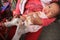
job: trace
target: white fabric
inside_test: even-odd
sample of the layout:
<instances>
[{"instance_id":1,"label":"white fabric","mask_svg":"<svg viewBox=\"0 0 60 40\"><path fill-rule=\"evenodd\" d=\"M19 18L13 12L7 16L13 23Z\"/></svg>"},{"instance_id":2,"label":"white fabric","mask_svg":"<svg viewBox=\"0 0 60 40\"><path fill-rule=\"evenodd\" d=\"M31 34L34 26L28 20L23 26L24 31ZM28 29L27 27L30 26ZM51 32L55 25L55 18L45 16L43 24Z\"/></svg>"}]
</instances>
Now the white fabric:
<instances>
[{"instance_id":1,"label":"white fabric","mask_svg":"<svg viewBox=\"0 0 60 40\"><path fill-rule=\"evenodd\" d=\"M22 15L24 11L25 2L26 4L27 0L21 0L21 3L20 1L19 8Z\"/></svg>"},{"instance_id":2,"label":"white fabric","mask_svg":"<svg viewBox=\"0 0 60 40\"><path fill-rule=\"evenodd\" d=\"M6 22L4 23L6 27L10 27L14 25L17 25L19 23L20 19L21 18L15 18L11 20L12 21Z\"/></svg>"},{"instance_id":3,"label":"white fabric","mask_svg":"<svg viewBox=\"0 0 60 40\"><path fill-rule=\"evenodd\" d=\"M50 3L52 0L41 0L42 6L45 7L45 5Z\"/></svg>"},{"instance_id":4,"label":"white fabric","mask_svg":"<svg viewBox=\"0 0 60 40\"><path fill-rule=\"evenodd\" d=\"M28 32L25 33L30 32L36 32L43 27L39 25L29 25L29 27L28 27L24 30Z\"/></svg>"},{"instance_id":5,"label":"white fabric","mask_svg":"<svg viewBox=\"0 0 60 40\"><path fill-rule=\"evenodd\" d=\"M15 34L12 39L13 40L19 40L21 36L24 32L24 28L23 30L22 25L20 28L20 22L17 26L17 28Z\"/></svg>"},{"instance_id":6,"label":"white fabric","mask_svg":"<svg viewBox=\"0 0 60 40\"><path fill-rule=\"evenodd\" d=\"M22 30L19 29L19 27L17 27L15 34L12 39L13 40L19 40L19 38L20 38L22 34Z\"/></svg>"},{"instance_id":7,"label":"white fabric","mask_svg":"<svg viewBox=\"0 0 60 40\"><path fill-rule=\"evenodd\" d=\"M40 0L44 3L49 3L53 0Z\"/></svg>"}]
</instances>

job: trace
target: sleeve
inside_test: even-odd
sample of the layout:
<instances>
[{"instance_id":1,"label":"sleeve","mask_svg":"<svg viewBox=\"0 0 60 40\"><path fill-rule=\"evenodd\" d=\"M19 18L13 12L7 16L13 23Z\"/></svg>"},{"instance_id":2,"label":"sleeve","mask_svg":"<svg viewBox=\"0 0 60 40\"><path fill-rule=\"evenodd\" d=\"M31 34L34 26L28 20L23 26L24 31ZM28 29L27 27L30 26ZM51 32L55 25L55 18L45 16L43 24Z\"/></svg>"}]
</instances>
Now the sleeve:
<instances>
[{"instance_id":1,"label":"sleeve","mask_svg":"<svg viewBox=\"0 0 60 40\"><path fill-rule=\"evenodd\" d=\"M56 18L51 18L49 19L42 19L42 26L47 26L53 22L54 22Z\"/></svg>"},{"instance_id":2,"label":"sleeve","mask_svg":"<svg viewBox=\"0 0 60 40\"><path fill-rule=\"evenodd\" d=\"M12 12L15 14L16 13L20 13L19 6L20 0L18 0L16 5L16 9Z\"/></svg>"}]
</instances>

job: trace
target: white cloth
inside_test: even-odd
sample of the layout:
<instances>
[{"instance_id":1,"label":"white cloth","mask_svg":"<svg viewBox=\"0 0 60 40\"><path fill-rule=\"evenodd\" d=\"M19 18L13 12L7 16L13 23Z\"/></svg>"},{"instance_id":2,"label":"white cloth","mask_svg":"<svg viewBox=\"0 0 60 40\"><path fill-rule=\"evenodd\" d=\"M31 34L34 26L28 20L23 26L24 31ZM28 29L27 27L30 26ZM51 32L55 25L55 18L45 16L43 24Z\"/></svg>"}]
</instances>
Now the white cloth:
<instances>
[{"instance_id":1,"label":"white cloth","mask_svg":"<svg viewBox=\"0 0 60 40\"><path fill-rule=\"evenodd\" d=\"M27 1L28 0L21 0L20 4L19 5L19 9L21 13L22 15L24 11L25 4Z\"/></svg>"},{"instance_id":2,"label":"white cloth","mask_svg":"<svg viewBox=\"0 0 60 40\"><path fill-rule=\"evenodd\" d=\"M49 3L53 0L41 0L42 6L45 7L46 5L47 4L51 4Z\"/></svg>"},{"instance_id":3,"label":"white cloth","mask_svg":"<svg viewBox=\"0 0 60 40\"><path fill-rule=\"evenodd\" d=\"M20 19L21 18L13 18L11 21L7 22L4 23L6 27L10 27L14 25L17 25L19 23Z\"/></svg>"}]
</instances>

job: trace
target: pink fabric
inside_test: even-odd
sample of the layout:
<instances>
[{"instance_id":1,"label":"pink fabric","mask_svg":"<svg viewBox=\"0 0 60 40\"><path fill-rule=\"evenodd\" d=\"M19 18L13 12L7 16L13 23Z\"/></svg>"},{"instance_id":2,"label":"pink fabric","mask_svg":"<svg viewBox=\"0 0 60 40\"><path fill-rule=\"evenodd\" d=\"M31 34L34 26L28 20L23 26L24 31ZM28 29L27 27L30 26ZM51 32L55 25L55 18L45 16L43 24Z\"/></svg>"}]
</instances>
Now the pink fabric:
<instances>
[{"instance_id":1,"label":"pink fabric","mask_svg":"<svg viewBox=\"0 0 60 40\"><path fill-rule=\"evenodd\" d=\"M17 1L16 9L13 11L16 13L20 13L19 8L19 6L20 0Z\"/></svg>"},{"instance_id":2,"label":"pink fabric","mask_svg":"<svg viewBox=\"0 0 60 40\"><path fill-rule=\"evenodd\" d=\"M41 3L40 0L29 0L26 4L25 9L26 9L24 13L24 14L28 14L29 12L33 12L36 11L34 12L38 11L42 11L43 8Z\"/></svg>"},{"instance_id":3,"label":"pink fabric","mask_svg":"<svg viewBox=\"0 0 60 40\"><path fill-rule=\"evenodd\" d=\"M56 18L52 18L48 19L42 19L42 24L43 26L47 26L53 22L54 22Z\"/></svg>"}]
</instances>

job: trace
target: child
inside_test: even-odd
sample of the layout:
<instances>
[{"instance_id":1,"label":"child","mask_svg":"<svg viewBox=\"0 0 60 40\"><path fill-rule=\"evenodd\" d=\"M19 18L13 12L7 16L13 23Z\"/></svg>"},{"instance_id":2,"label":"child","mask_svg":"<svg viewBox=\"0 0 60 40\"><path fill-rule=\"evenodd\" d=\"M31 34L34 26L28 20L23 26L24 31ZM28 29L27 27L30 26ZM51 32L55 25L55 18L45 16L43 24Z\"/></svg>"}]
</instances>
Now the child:
<instances>
[{"instance_id":1,"label":"child","mask_svg":"<svg viewBox=\"0 0 60 40\"><path fill-rule=\"evenodd\" d=\"M57 3L53 3L49 5L43 9L43 12L46 12L42 14L43 13L37 12L34 14L32 15L36 15L31 17L35 18L33 20L33 24L38 25L39 25L39 23L42 28L43 25L41 25L43 23L40 22L40 18L45 19L55 18L58 14L59 12L59 5ZM16 33L13 38L13 40L17 39L18 38L20 38L18 33L22 32L20 31L21 32L16 32ZM34 29L35 26L32 28L33 29ZM33 30L33 32L34 31L36 30ZM38 27L40 26L36 26ZM56 8L56 9L55 10L55 8ZM48 10L48 11L47 12L47 10ZM43 15L44 15L44 16L43 17ZM36 19L37 19L37 20L36 21ZM54 21L55 21L55 20L54 19ZM29 30L29 29L28 28L28 30ZM21 35L20 34L20 36L21 36ZM16 37L16 36L17 36L18 37Z\"/></svg>"},{"instance_id":2,"label":"child","mask_svg":"<svg viewBox=\"0 0 60 40\"><path fill-rule=\"evenodd\" d=\"M28 1L28 0L18 0L16 8L15 13L21 13L23 16L24 14L28 14L29 12L34 12L34 11L41 11L42 8L41 3L42 3L43 7L45 7L45 4L44 3L46 3L47 4L47 1L48 3L53 0L45 0L43 1L43 0L40 1L40 0L30 0ZM26 35L24 40L37 40L38 36L39 36L42 29L39 30L40 30L34 33L31 33L30 32ZM41 19L42 20L42 25L46 26L48 25L55 20L55 18L52 19ZM36 19L34 21L38 19ZM22 2L21 1L22 1ZM41 2L42 1L42 2ZM38 23L38 22L37 23ZM16 39L17 39L17 38Z\"/></svg>"},{"instance_id":3,"label":"child","mask_svg":"<svg viewBox=\"0 0 60 40\"><path fill-rule=\"evenodd\" d=\"M40 22L41 19L39 18L46 19L47 18L48 19L48 18L54 18L56 15L58 15L58 12L59 12L59 7L58 4L55 3L53 3L44 8L43 10L43 12L34 12L33 13L27 16L26 20L24 21L25 25L24 26L26 26L26 28L24 27L25 29L23 29L23 31L22 30L21 27L20 27L20 31L18 26L16 31L16 33L13 39L15 39L16 36L17 34L19 36L17 33L21 33L20 35L20 37L23 31L25 32L35 32L38 31L44 25L42 25L42 21ZM19 23L21 23L21 21L19 22L20 18L17 18L12 21L11 21L12 24L11 25L14 24L14 25L18 25L19 24L19 26L21 26ZM6 22L5 25L7 25ZM41 27L39 27L41 25ZM32 28L32 30L30 28ZM32 19L32 20L29 19ZM10 24L8 25L9 26ZM49 10L47 11L47 10ZM43 15L45 15L43 16ZM26 21L26 20L28 20ZM26 29L26 28L28 28ZM56 9L55 8L56 8ZM26 16L26 15L25 15ZM32 16L31 16L32 15ZM31 17L31 18L30 18ZM32 18L33 17L33 18ZM34 20L35 19L35 20ZM37 20L36 19L37 19ZM31 21L32 21L32 22ZM31 22L31 23L30 23ZM23 24L23 23L22 23ZM35 24L35 25L34 24Z\"/></svg>"}]
</instances>

